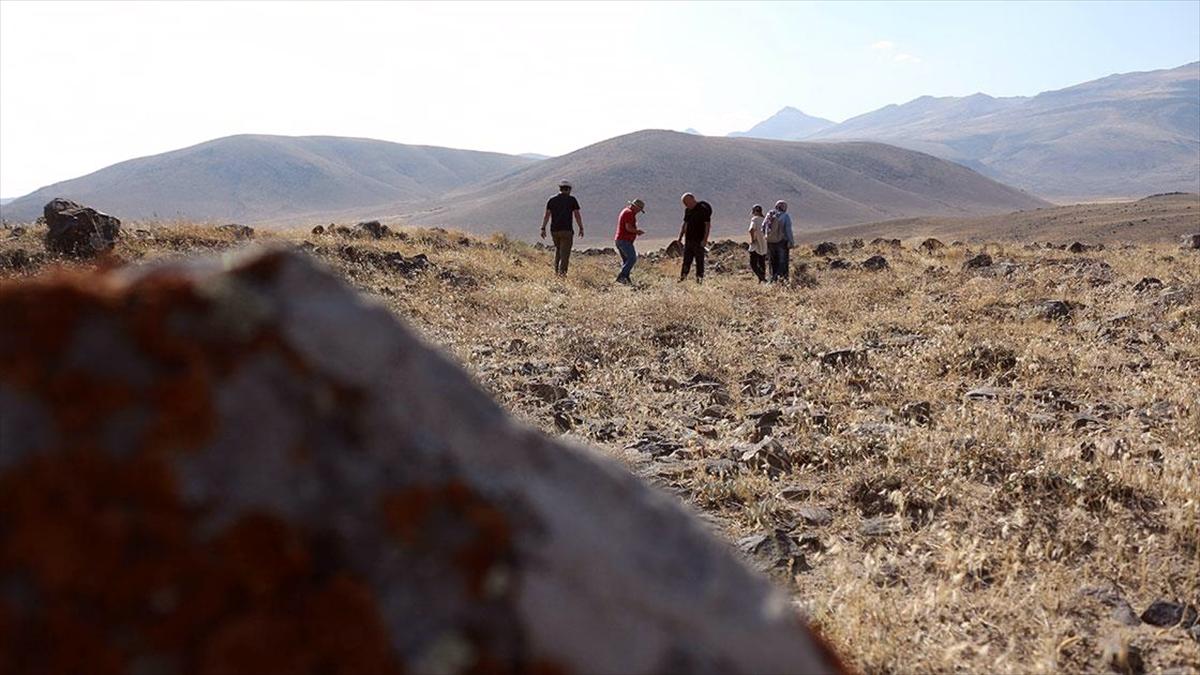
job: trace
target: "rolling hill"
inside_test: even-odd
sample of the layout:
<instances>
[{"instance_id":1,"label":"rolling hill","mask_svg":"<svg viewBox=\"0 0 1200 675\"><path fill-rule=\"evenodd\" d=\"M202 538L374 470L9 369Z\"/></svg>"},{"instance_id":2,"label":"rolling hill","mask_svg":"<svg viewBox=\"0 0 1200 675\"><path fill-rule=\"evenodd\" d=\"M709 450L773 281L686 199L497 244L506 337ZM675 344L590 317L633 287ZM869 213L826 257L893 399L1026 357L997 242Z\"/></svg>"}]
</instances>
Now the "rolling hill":
<instances>
[{"instance_id":1,"label":"rolling hill","mask_svg":"<svg viewBox=\"0 0 1200 675\"><path fill-rule=\"evenodd\" d=\"M777 198L790 201L797 227L825 227L918 215L982 215L1045 206L1046 202L982 176L967 168L921 153L875 143L798 143L741 138L719 138L653 130L621 136L531 166L480 186L448 195L426 210L403 213L383 209L374 214L416 224L456 226L471 231L498 230L526 238L536 235L546 200L562 177L573 181L593 238L611 238L616 215L628 199L641 197L649 208L640 221L652 236L671 235L681 219L680 194L688 189L714 205L716 234L740 233L751 205L758 202L769 207Z\"/></svg>"},{"instance_id":2,"label":"rolling hill","mask_svg":"<svg viewBox=\"0 0 1200 675\"><path fill-rule=\"evenodd\" d=\"M922 97L902 105L891 105L812 134L807 140L872 140L914 149L963 164L1001 181L1060 202L1105 197L1134 197L1165 191L1200 192L1200 61L1172 69L1116 75L1031 97L993 98L982 93L966 97Z\"/></svg>"},{"instance_id":3,"label":"rolling hill","mask_svg":"<svg viewBox=\"0 0 1200 675\"><path fill-rule=\"evenodd\" d=\"M87 175L41 188L2 207L5 220L25 222L41 215L43 204L60 195L127 219L222 219L246 223L267 222L309 214L370 207L428 198L538 162L534 159L501 154L424 146L406 145L370 139L319 136L293 137L263 135L240 135L221 138L167 153L125 161Z\"/></svg>"}]
</instances>

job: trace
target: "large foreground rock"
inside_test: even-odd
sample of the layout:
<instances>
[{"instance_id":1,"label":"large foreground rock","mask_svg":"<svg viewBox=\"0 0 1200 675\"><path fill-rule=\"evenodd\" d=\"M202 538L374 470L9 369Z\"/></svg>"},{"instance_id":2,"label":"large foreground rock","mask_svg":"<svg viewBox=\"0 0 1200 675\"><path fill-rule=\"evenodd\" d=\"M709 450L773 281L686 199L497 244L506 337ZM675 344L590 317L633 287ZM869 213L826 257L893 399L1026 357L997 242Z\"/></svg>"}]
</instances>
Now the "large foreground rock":
<instances>
[{"instance_id":1,"label":"large foreground rock","mask_svg":"<svg viewBox=\"0 0 1200 675\"><path fill-rule=\"evenodd\" d=\"M55 198L44 206L43 213L48 229L45 239L45 247L51 252L80 257L91 257L111 250L120 236L120 220L114 217L65 199Z\"/></svg>"},{"instance_id":2,"label":"large foreground rock","mask_svg":"<svg viewBox=\"0 0 1200 675\"><path fill-rule=\"evenodd\" d=\"M833 660L792 612L786 600L750 572L676 504L607 461L515 424L457 368L418 341L387 312L367 305L335 279L295 253L268 253L226 264L196 264L45 279L0 286L0 538L0 672L308 673L455 672L828 672Z\"/></svg>"}]
</instances>

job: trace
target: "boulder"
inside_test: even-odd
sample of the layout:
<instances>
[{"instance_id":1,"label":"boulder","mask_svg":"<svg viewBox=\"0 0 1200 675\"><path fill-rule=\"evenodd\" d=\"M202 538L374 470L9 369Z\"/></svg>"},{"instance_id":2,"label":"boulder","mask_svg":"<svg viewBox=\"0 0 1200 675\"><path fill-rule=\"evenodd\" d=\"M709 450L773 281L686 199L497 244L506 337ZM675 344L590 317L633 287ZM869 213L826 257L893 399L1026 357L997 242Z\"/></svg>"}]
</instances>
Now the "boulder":
<instances>
[{"instance_id":1,"label":"boulder","mask_svg":"<svg viewBox=\"0 0 1200 675\"><path fill-rule=\"evenodd\" d=\"M1095 247L1085 244L1081 242L1076 241L1069 246L1067 250L1071 253L1077 254L1086 252L1091 250Z\"/></svg>"},{"instance_id":2,"label":"boulder","mask_svg":"<svg viewBox=\"0 0 1200 675\"><path fill-rule=\"evenodd\" d=\"M316 235L323 235L325 232L325 227L321 225L314 226L311 231L311 234Z\"/></svg>"},{"instance_id":3,"label":"boulder","mask_svg":"<svg viewBox=\"0 0 1200 675\"><path fill-rule=\"evenodd\" d=\"M945 244L939 240L931 237L924 240L919 246L919 249L927 253L932 253L945 248Z\"/></svg>"},{"instance_id":4,"label":"boulder","mask_svg":"<svg viewBox=\"0 0 1200 675\"><path fill-rule=\"evenodd\" d=\"M867 270L874 271L880 271L890 268L886 258L880 255L874 255L867 259L862 263L862 267Z\"/></svg>"},{"instance_id":5,"label":"boulder","mask_svg":"<svg viewBox=\"0 0 1200 675\"><path fill-rule=\"evenodd\" d=\"M1200 233L1184 234L1181 239L1182 248L1193 250L1200 250Z\"/></svg>"},{"instance_id":6,"label":"boulder","mask_svg":"<svg viewBox=\"0 0 1200 675\"><path fill-rule=\"evenodd\" d=\"M377 220L359 222L354 226L357 233L377 239L382 238L390 233L390 229Z\"/></svg>"},{"instance_id":7,"label":"boulder","mask_svg":"<svg viewBox=\"0 0 1200 675\"><path fill-rule=\"evenodd\" d=\"M194 260L121 270L70 272L0 286L0 410L0 610L4 659L50 672L456 672L468 670L570 672L836 672L841 666L795 615L787 599L748 569L675 500L652 490L608 458L548 438L513 421L457 367L418 339L388 311L370 304L299 253L267 252L204 263Z\"/></svg>"},{"instance_id":8,"label":"boulder","mask_svg":"<svg viewBox=\"0 0 1200 675\"><path fill-rule=\"evenodd\" d=\"M677 240L672 240L667 246L664 251L664 255L669 258L678 258L683 256L683 245Z\"/></svg>"},{"instance_id":9,"label":"boulder","mask_svg":"<svg viewBox=\"0 0 1200 675\"><path fill-rule=\"evenodd\" d=\"M838 255L839 250L837 244L833 242L822 242L813 248L813 254L816 256L822 256L829 257Z\"/></svg>"},{"instance_id":10,"label":"boulder","mask_svg":"<svg viewBox=\"0 0 1200 675\"><path fill-rule=\"evenodd\" d=\"M852 268L852 264L844 259L840 258L832 260L829 264L829 269L843 270Z\"/></svg>"},{"instance_id":11,"label":"boulder","mask_svg":"<svg viewBox=\"0 0 1200 675\"><path fill-rule=\"evenodd\" d=\"M1134 285L1133 290L1139 293L1151 290L1156 290L1163 287L1163 282L1159 279L1155 277L1143 277Z\"/></svg>"},{"instance_id":12,"label":"boulder","mask_svg":"<svg viewBox=\"0 0 1200 675\"><path fill-rule=\"evenodd\" d=\"M83 258L90 257L110 251L115 245L120 236L120 220L114 217L62 198L56 198L45 204L43 212L43 217L48 228L44 241L47 250L51 252Z\"/></svg>"},{"instance_id":13,"label":"boulder","mask_svg":"<svg viewBox=\"0 0 1200 675\"><path fill-rule=\"evenodd\" d=\"M964 262L963 266L963 270L978 269L989 267L992 265L993 261L990 255L986 253L980 253Z\"/></svg>"}]
</instances>

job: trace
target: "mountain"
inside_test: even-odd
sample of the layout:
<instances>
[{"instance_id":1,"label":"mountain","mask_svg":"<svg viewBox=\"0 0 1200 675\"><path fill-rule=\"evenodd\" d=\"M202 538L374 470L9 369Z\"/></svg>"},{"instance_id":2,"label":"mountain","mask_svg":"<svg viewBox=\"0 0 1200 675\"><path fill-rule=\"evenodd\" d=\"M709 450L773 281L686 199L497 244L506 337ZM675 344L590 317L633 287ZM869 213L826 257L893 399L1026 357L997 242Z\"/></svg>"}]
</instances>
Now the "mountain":
<instances>
[{"instance_id":1,"label":"mountain","mask_svg":"<svg viewBox=\"0 0 1200 675\"><path fill-rule=\"evenodd\" d=\"M4 205L12 202L17 198L0 198L0 205Z\"/></svg>"},{"instance_id":2,"label":"mountain","mask_svg":"<svg viewBox=\"0 0 1200 675\"><path fill-rule=\"evenodd\" d=\"M320 136L296 137L261 135L239 135L217 139L183 149L122 162L87 175L45 187L3 206L3 218L10 221L28 221L40 216L45 203L59 195L126 219L163 218L230 220L249 223L279 220L296 216L425 199L533 164L536 160L502 154L401 144L369 139Z\"/></svg>"},{"instance_id":3,"label":"mountain","mask_svg":"<svg viewBox=\"0 0 1200 675\"><path fill-rule=\"evenodd\" d=\"M746 137L779 140L801 140L807 138L820 131L836 126L835 122L822 118L810 116L793 107L785 107L771 117L757 124L746 132L733 132L727 135L733 137Z\"/></svg>"},{"instance_id":4,"label":"mountain","mask_svg":"<svg viewBox=\"0 0 1200 675\"><path fill-rule=\"evenodd\" d=\"M1062 201L1112 197L1133 197L1167 191L1200 192L1200 61L1172 69L1120 74L1031 97L995 98L982 94L965 97L922 97L902 105L890 105L813 134L808 140L872 140L921 151L969 166L993 178L1031 192Z\"/></svg>"},{"instance_id":5,"label":"mountain","mask_svg":"<svg viewBox=\"0 0 1200 675\"><path fill-rule=\"evenodd\" d=\"M776 199L789 200L797 227L824 227L919 215L981 215L1044 206L1048 203L984 177L964 167L917 152L875 143L813 143L699 136L671 131L648 130L614 138L528 167L475 188L456 192L420 211L381 210L373 215L419 224L455 226L472 231L500 230L523 238L535 235L543 215L544 205L560 179L571 179L593 238L600 244L611 237L616 216L627 200L638 197L647 201L647 212L639 221L654 237L675 236L681 217L680 194L689 190L714 205L714 231L723 235L740 234L752 204L772 205Z\"/></svg>"}]
</instances>

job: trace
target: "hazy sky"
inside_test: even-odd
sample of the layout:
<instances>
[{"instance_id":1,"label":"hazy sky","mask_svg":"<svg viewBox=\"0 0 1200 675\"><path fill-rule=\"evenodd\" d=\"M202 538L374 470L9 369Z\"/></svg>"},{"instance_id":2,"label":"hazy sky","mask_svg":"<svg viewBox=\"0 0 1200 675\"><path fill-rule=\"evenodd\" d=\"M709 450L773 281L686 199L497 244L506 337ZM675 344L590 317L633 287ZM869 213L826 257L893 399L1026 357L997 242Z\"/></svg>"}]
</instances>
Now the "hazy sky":
<instances>
[{"instance_id":1,"label":"hazy sky","mask_svg":"<svg viewBox=\"0 0 1200 675\"><path fill-rule=\"evenodd\" d=\"M1029 95L1120 72L1169 68L1200 59L1200 2L1000 3L604 3L469 4L272 2L65 3L1 1L0 6L0 196L12 197L128 159L236 133L324 134L517 153L557 154L642 128L697 129L711 135L746 129L787 104L836 121L923 95Z\"/></svg>"}]
</instances>

